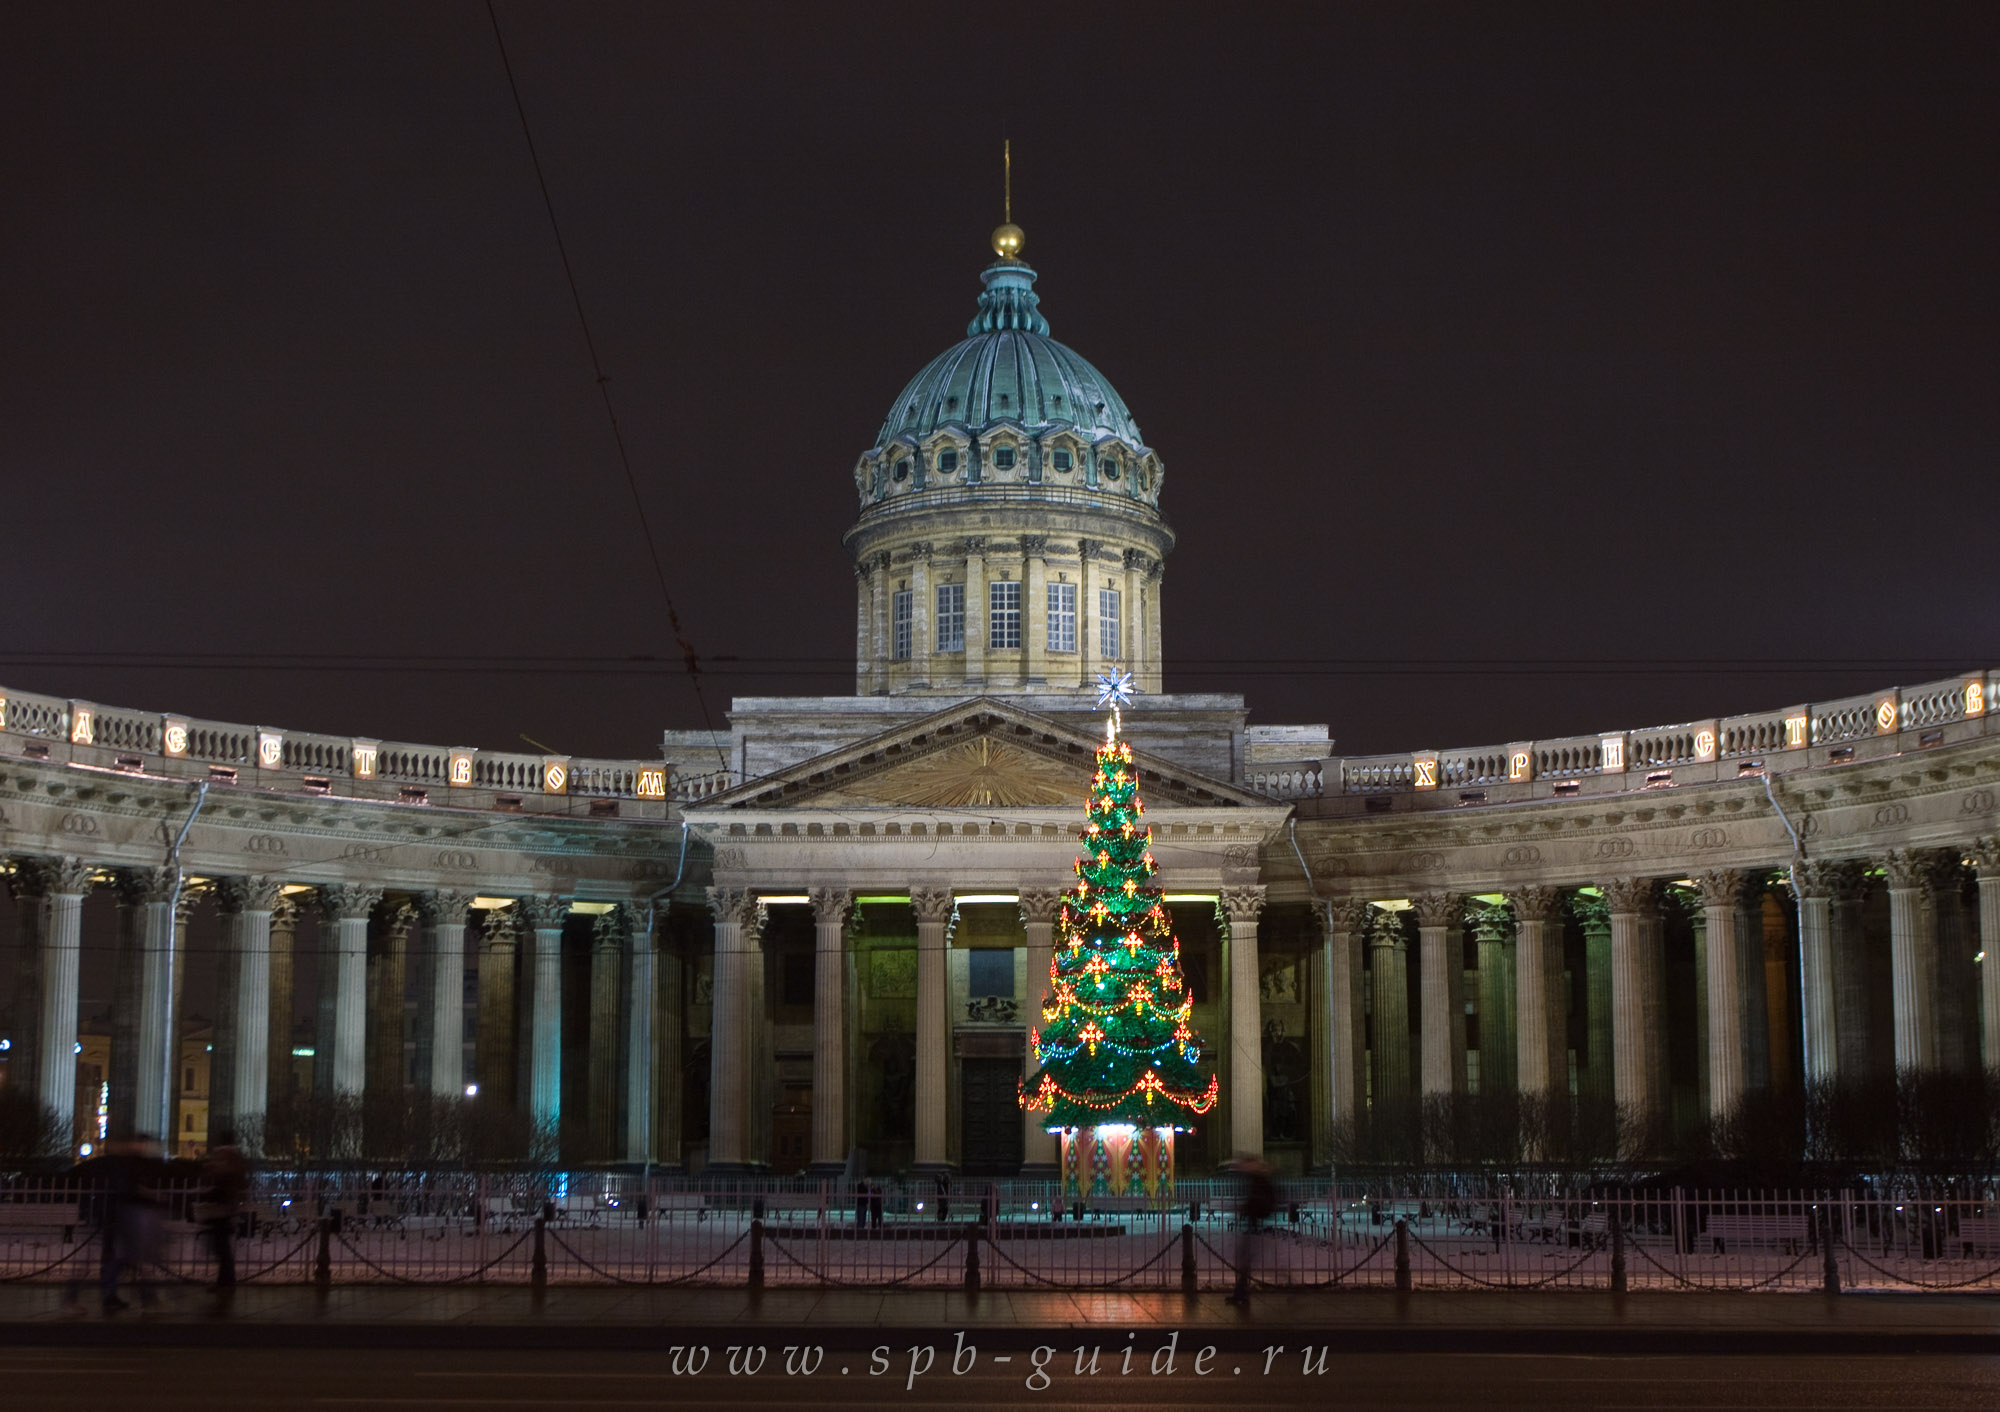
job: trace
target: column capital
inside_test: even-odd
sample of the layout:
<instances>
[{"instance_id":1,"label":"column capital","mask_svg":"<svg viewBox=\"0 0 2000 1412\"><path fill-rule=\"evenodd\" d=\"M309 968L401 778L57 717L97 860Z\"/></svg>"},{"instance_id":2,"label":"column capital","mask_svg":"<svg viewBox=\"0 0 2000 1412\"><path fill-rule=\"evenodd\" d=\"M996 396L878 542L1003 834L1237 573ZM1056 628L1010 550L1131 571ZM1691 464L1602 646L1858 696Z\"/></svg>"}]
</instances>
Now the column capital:
<instances>
[{"instance_id":1,"label":"column capital","mask_svg":"<svg viewBox=\"0 0 2000 1412\"><path fill-rule=\"evenodd\" d=\"M416 919L416 910L408 901L384 904L379 910L378 919L385 935L392 941L406 941Z\"/></svg>"},{"instance_id":2,"label":"column capital","mask_svg":"<svg viewBox=\"0 0 2000 1412\"><path fill-rule=\"evenodd\" d=\"M465 925L469 916L474 895L468 892L453 890L434 890L419 894L415 904L420 915L427 925Z\"/></svg>"},{"instance_id":3,"label":"column capital","mask_svg":"<svg viewBox=\"0 0 2000 1412\"><path fill-rule=\"evenodd\" d=\"M821 887L808 890L808 897L817 925L844 925L853 911L855 894L851 890Z\"/></svg>"},{"instance_id":4,"label":"column capital","mask_svg":"<svg viewBox=\"0 0 2000 1412\"><path fill-rule=\"evenodd\" d=\"M615 950L622 949L632 930L632 915L625 906L621 905L594 917L592 931L594 948L600 950Z\"/></svg>"},{"instance_id":5,"label":"column capital","mask_svg":"<svg viewBox=\"0 0 2000 1412\"><path fill-rule=\"evenodd\" d=\"M219 911L225 914L272 911L283 894L283 881L274 878L259 876L227 877L217 880L216 888Z\"/></svg>"},{"instance_id":6,"label":"column capital","mask_svg":"<svg viewBox=\"0 0 2000 1412\"><path fill-rule=\"evenodd\" d=\"M1221 888L1219 903L1221 909L1231 923L1244 922L1255 924L1264 909L1266 901L1266 888L1262 885L1232 885Z\"/></svg>"},{"instance_id":7,"label":"column capital","mask_svg":"<svg viewBox=\"0 0 2000 1412\"><path fill-rule=\"evenodd\" d=\"M1053 924L1061 908L1063 901L1068 894L1063 890L1052 888L1025 888L1020 890L1018 904L1023 924L1038 923Z\"/></svg>"},{"instance_id":8,"label":"column capital","mask_svg":"<svg viewBox=\"0 0 2000 1412\"><path fill-rule=\"evenodd\" d=\"M26 894L33 896L63 895L68 896L83 896L89 892L95 881L93 866L75 857L57 856L20 859L17 865L16 877L27 881Z\"/></svg>"},{"instance_id":9,"label":"column capital","mask_svg":"<svg viewBox=\"0 0 2000 1412\"><path fill-rule=\"evenodd\" d=\"M1469 900L1464 916L1465 922L1480 942L1511 943L1514 937L1513 916L1508 906Z\"/></svg>"},{"instance_id":10,"label":"column capital","mask_svg":"<svg viewBox=\"0 0 2000 1412\"><path fill-rule=\"evenodd\" d=\"M1371 904L1363 899L1351 897L1326 899L1324 907L1315 909L1316 915L1322 926L1335 935L1352 935L1365 932L1370 918Z\"/></svg>"},{"instance_id":11,"label":"column capital","mask_svg":"<svg viewBox=\"0 0 2000 1412\"><path fill-rule=\"evenodd\" d=\"M1609 911L1615 915L1637 914L1651 909L1657 893L1657 881L1650 877L1621 877L1605 881L1601 886Z\"/></svg>"},{"instance_id":12,"label":"column capital","mask_svg":"<svg viewBox=\"0 0 2000 1412\"><path fill-rule=\"evenodd\" d=\"M747 889L710 886L706 893L708 904L717 923L733 923L749 928L759 924L762 912L761 904L755 894Z\"/></svg>"},{"instance_id":13,"label":"column capital","mask_svg":"<svg viewBox=\"0 0 2000 1412\"><path fill-rule=\"evenodd\" d=\"M383 888L359 884L330 884L317 889L319 904L325 916L331 920L345 920L364 919L372 913L383 897Z\"/></svg>"},{"instance_id":14,"label":"column capital","mask_svg":"<svg viewBox=\"0 0 2000 1412\"><path fill-rule=\"evenodd\" d=\"M1927 853L1921 850L1892 850L1883 855L1882 864L1890 889L1900 891L1923 889L1929 882L1933 865Z\"/></svg>"},{"instance_id":15,"label":"column capital","mask_svg":"<svg viewBox=\"0 0 2000 1412\"><path fill-rule=\"evenodd\" d=\"M1838 863L1820 860L1801 860L1791 865L1790 874L1793 891L1800 899L1822 899L1832 897L1839 883L1841 867Z\"/></svg>"},{"instance_id":16,"label":"column capital","mask_svg":"<svg viewBox=\"0 0 2000 1412\"><path fill-rule=\"evenodd\" d=\"M1750 877L1744 870L1720 869L1699 873L1694 879L1704 907L1739 905L1748 898L1750 890Z\"/></svg>"},{"instance_id":17,"label":"column capital","mask_svg":"<svg viewBox=\"0 0 2000 1412\"><path fill-rule=\"evenodd\" d=\"M1544 885L1527 885L1515 889L1507 894L1518 922L1546 922L1554 919L1561 902L1561 889Z\"/></svg>"},{"instance_id":18,"label":"column capital","mask_svg":"<svg viewBox=\"0 0 2000 1412\"><path fill-rule=\"evenodd\" d=\"M955 899L950 889L911 888L911 905L918 923L940 923L949 921L955 908Z\"/></svg>"},{"instance_id":19,"label":"column capital","mask_svg":"<svg viewBox=\"0 0 2000 1412\"><path fill-rule=\"evenodd\" d=\"M1968 850L1976 865L1982 881L1990 881L2000 876L2000 837L1987 836L1975 839Z\"/></svg>"},{"instance_id":20,"label":"column capital","mask_svg":"<svg viewBox=\"0 0 2000 1412\"><path fill-rule=\"evenodd\" d=\"M288 931L296 928L301 911L296 895L282 893L271 909L271 923L274 930L283 930Z\"/></svg>"},{"instance_id":21,"label":"column capital","mask_svg":"<svg viewBox=\"0 0 2000 1412\"><path fill-rule=\"evenodd\" d=\"M1369 941L1371 949L1387 949L1405 945L1406 937L1399 913L1388 908L1374 907L1372 919L1369 928Z\"/></svg>"},{"instance_id":22,"label":"column capital","mask_svg":"<svg viewBox=\"0 0 2000 1412\"><path fill-rule=\"evenodd\" d=\"M488 948L496 948L518 945L522 924L522 919L517 907L483 910L482 945Z\"/></svg>"},{"instance_id":23,"label":"column capital","mask_svg":"<svg viewBox=\"0 0 2000 1412\"><path fill-rule=\"evenodd\" d=\"M196 883L184 881L179 891L175 907L175 925L184 928L189 924L194 908L213 892L213 883Z\"/></svg>"},{"instance_id":24,"label":"column capital","mask_svg":"<svg viewBox=\"0 0 2000 1412\"><path fill-rule=\"evenodd\" d=\"M571 908L571 898L560 894L533 894L519 899L516 905L527 924L538 931L561 929Z\"/></svg>"},{"instance_id":25,"label":"column capital","mask_svg":"<svg viewBox=\"0 0 2000 1412\"><path fill-rule=\"evenodd\" d=\"M1446 891L1436 891L1417 895L1411 899L1413 909L1417 915L1420 928L1446 927L1458 920L1465 900L1462 894Z\"/></svg>"},{"instance_id":26,"label":"column capital","mask_svg":"<svg viewBox=\"0 0 2000 1412\"><path fill-rule=\"evenodd\" d=\"M171 867L121 869L115 875L115 887L122 905L133 906L155 903L165 903L173 899L177 879L176 870Z\"/></svg>"}]
</instances>

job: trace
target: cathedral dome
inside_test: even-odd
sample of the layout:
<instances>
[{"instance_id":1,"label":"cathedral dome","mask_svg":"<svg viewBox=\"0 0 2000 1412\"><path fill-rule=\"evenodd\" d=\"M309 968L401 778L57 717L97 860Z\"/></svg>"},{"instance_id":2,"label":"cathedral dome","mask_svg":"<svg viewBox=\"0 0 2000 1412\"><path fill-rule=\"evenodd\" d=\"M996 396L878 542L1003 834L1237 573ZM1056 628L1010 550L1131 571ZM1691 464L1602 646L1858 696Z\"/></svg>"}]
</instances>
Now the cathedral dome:
<instances>
[{"instance_id":1,"label":"cathedral dome","mask_svg":"<svg viewBox=\"0 0 2000 1412\"><path fill-rule=\"evenodd\" d=\"M968 337L936 357L912 380L892 406L879 434L878 446L902 436L921 439L950 424L975 432L1002 420L1035 429L1065 425L1093 439L1111 435L1136 446L1142 444L1139 430L1124 402L1101 373L1075 351L1049 337L1049 324L1039 311L1035 271L1019 260L1002 260L983 271L978 313L967 329Z\"/></svg>"}]
</instances>

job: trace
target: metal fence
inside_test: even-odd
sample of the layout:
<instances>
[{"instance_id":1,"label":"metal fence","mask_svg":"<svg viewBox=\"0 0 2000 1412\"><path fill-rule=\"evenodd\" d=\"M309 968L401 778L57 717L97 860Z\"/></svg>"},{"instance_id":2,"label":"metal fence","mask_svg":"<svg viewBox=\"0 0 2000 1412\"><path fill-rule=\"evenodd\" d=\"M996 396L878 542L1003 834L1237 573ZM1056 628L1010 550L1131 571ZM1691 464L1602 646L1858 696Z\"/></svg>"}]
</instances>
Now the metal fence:
<instances>
[{"instance_id":1,"label":"metal fence","mask_svg":"<svg viewBox=\"0 0 2000 1412\"><path fill-rule=\"evenodd\" d=\"M774 1180L693 1182L612 1174L264 1174L234 1223L239 1280L275 1284L571 1284L1199 1291L1230 1288L1248 1259L1256 1286L1277 1289L2000 1290L2000 1204L1991 1193L1890 1197L1867 1192L1669 1191L1591 1195L1415 1195L1288 1182L1274 1220L1255 1233L1234 1213L1236 1192L1229 1182L1182 1182L1171 1201L1065 1202L1052 1184L966 1181L951 1188ZM0 1282L94 1282L105 1243L103 1194L57 1179L0 1185ZM161 1192L152 1278L206 1285L214 1268L195 1189Z\"/></svg>"}]
</instances>

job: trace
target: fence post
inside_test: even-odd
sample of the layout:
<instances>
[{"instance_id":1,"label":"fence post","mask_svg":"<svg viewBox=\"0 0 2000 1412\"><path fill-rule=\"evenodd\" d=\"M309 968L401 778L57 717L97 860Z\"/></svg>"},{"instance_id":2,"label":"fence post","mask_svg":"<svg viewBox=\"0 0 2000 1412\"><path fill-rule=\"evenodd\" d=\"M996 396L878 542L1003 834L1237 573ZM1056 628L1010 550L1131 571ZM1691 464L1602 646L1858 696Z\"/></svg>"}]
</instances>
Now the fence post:
<instances>
[{"instance_id":1,"label":"fence post","mask_svg":"<svg viewBox=\"0 0 2000 1412\"><path fill-rule=\"evenodd\" d=\"M314 1284L323 1290L331 1286L330 1248L331 1228L329 1219L322 1216L317 1219L318 1235L317 1249L314 1272Z\"/></svg>"},{"instance_id":2,"label":"fence post","mask_svg":"<svg viewBox=\"0 0 2000 1412\"><path fill-rule=\"evenodd\" d=\"M1841 1292L1840 1274L1835 1245L1835 1214L1831 1200L1827 1199L1821 1204L1821 1230L1823 1269L1823 1293L1838 1296Z\"/></svg>"},{"instance_id":3,"label":"fence post","mask_svg":"<svg viewBox=\"0 0 2000 1412\"><path fill-rule=\"evenodd\" d=\"M1400 1293L1410 1293L1412 1283L1407 1222L1404 1217L1398 1216L1395 1225L1395 1288Z\"/></svg>"},{"instance_id":4,"label":"fence post","mask_svg":"<svg viewBox=\"0 0 2000 1412\"><path fill-rule=\"evenodd\" d=\"M966 1228L965 1242L966 1248L963 1282L966 1292L975 1294L980 1290L981 1280L979 1227L977 1223L969 1223Z\"/></svg>"},{"instance_id":5,"label":"fence post","mask_svg":"<svg viewBox=\"0 0 2000 1412\"><path fill-rule=\"evenodd\" d=\"M764 1222L761 1217L757 1217L751 1222L748 1285L752 1290L762 1290L764 1283Z\"/></svg>"},{"instance_id":6,"label":"fence post","mask_svg":"<svg viewBox=\"0 0 2000 1412\"><path fill-rule=\"evenodd\" d=\"M1608 1212L1611 1253L1611 1291L1614 1296L1623 1296L1627 1291L1623 1222L1617 1206L1613 1203Z\"/></svg>"},{"instance_id":7,"label":"fence post","mask_svg":"<svg viewBox=\"0 0 2000 1412\"><path fill-rule=\"evenodd\" d=\"M533 1224L533 1247L531 1269L531 1288L538 1293L547 1289L547 1269L545 1245L545 1231L546 1217L538 1213Z\"/></svg>"},{"instance_id":8,"label":"fence post","mask_svg":"<svg viewBox=\"0 0 2000 1412\"><path fill-rule=\"evenodd\" d=\"M1191 1223L1183 1222L1180 1233L1181 1255L1181 1285L1184 1293L1191 1295L1197 1293L1198 1277L1194 1244L1194 1231Z\"/></svg>"}]
</instances>

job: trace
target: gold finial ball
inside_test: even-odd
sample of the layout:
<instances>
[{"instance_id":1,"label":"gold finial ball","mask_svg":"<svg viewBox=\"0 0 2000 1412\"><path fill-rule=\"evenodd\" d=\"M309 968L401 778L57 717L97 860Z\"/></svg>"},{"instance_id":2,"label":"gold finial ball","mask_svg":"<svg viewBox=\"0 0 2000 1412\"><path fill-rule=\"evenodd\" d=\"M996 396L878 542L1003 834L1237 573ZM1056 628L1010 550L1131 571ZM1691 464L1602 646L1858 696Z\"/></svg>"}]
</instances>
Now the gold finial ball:
<instances>
[{"instance_id":1,"label":"gold finial ball","mask_svg":"<svg viewBox=\"0 0 2000 1412\"><path fill-rule=\"evenodd\" d=\"M1018 225L1008 222L997 227L993 232L991 238L992 248L999 257L1010 259L1017 258L1025 242L1025 233Z\"/></svg>"}]
</instances>

